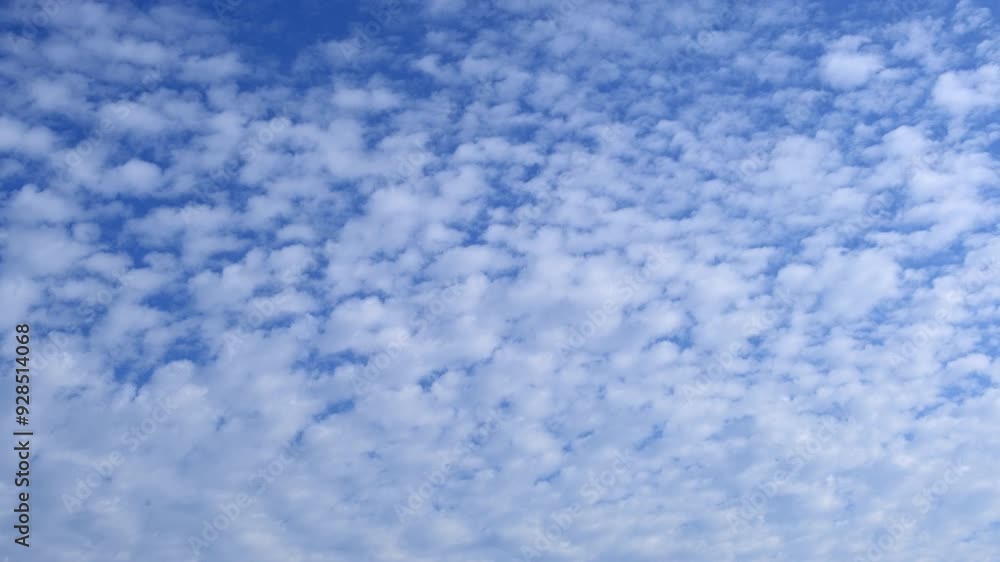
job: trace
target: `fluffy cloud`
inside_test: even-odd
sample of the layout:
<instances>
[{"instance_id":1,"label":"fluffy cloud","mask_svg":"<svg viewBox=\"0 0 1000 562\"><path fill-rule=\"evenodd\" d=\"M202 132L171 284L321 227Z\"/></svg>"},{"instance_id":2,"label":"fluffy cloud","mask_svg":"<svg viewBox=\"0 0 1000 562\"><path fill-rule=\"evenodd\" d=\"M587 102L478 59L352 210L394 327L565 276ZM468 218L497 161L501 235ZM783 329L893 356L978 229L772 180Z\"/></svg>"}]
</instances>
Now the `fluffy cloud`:
<instances>
[{"instance_id":1,"label":"fluffy cloud","mask_svg":"<svg viewBox=\"0 0 1000 562\"><path fill-rule=\"evenodd\" d=\"M941 75L934 85L933 94L934 101L950 112L961 115L978 108L985 108L992 109L1000 107L1000 65L994 64L987 64L973 71L950 71Z\"/></svg>"},{"instance_id":2,"label":"fluffy cloud","mask_svg":"<svg viewBox=\"0 0 1000 562\"><path fill-rule=\"evenodd\" d=\"M351 9L322 2L133 5L89 1L12 4L5 12L1 71L8 97L0 118L0 177L4 183L0 301L12 322L31 324L34 553L47 562L124 560L317 561L989 560L1000 549L994 465L998 365L992 346L1000 293L999 207L997 22L983 1L845 11L832 4L694 2L363 2ZM14 498L13 481L4 478L0 496Z\"/></svg>"},{"instance_id":3,"label":"fluffy cloud","mask_svg":"<svg viewBox=\"0 0 1000 562\"><path fill-rule=\"evenodd\" d=\"M820 72L823 79L834 87L842 89L852 89L862 85L869 81L884 65L882 57L876 53L859 52L858 48L864 43L864 39L857 37L844 37L835 42L832 49L819 60Z\"/></svg>"}]
</instances>

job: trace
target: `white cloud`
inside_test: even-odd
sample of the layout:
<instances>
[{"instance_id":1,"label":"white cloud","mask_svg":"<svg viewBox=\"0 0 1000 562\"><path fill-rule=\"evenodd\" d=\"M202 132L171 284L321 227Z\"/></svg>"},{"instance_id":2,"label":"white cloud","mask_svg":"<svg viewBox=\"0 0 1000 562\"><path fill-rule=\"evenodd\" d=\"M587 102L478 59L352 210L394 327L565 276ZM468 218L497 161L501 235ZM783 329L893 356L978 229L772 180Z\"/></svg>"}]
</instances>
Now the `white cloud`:
<instances>
[{"instance_id":1,"label":"white cloud","mask_svg":"<svg viewBox=\"0 0 1000 562\"><path fill-rule=\"evenodd\" d=\"M954 114L961 115L980 108L992 109L1000 105L1000 65L994 64L986 64L973 71L951 71L943 73L937 80L934 86L933 95L935 103L943 107L948 111Z\"/></svg>"},{"instance_id":2,"label":"white cloud","mask_svg":"<svg viewBox=\"0 0 1000 562\"><path fill-rule=\"evenodd\" d=\"M825 54L819 62L821 75L828 84L840 89L849 89L856 88L868 82L876 73L884 68L883 58L876 54L845 51L838 50Z\"/></svg>"},{"instance_id":3,"label":"white cloud","mask_svg":"<svg viewBox=\"0 0 1000 562\"><path fill-rule=\"evenodd\" d=\"M911 15L906 6L832 14L823 6L785 1L753 6L716 1L404 3L350 61L342 53L381 7L365 7L360 20L320 26L326 3L303 7L317 26L302 24L294 6L275 11L244 1L223 21L204 7L87 2L60 3L60 13L0 64L9 104L0 120L0 173L7 184L0 227L0 303L12 318L32 324L32 405L48 432L33 472L32 508L46 517L35 550L44 561L189 560L193 538L215 531L199 560L374 560L455 562L519 559L524 546L541 546L539 560L854 560L876 546L880 560L982 560L997 552L994 475L998 363L992 333L1000 295L996 134L996 23L977 1ZM40 5L16 2L2 17L17 34ZM430 499L401 526L394 507L415 495ZM908 513L914 523L887 547L885 527ZM503 428L484 437L484 412L504 411ZM959 480L934 490L952 462L970 467ZM161 397L174 397L174 414L150 424ZM79 490L81 513L67 513L63 497ZM609 473L617 450L629 454L627 468ZM299 452L293 462L274 463L291 441ZM105 462L116 449L124 460L105 478ZM241 492L254 500L228 515ZM0 495L11 498L13 483L0 480Z\"/></svg>"}]
</instances>

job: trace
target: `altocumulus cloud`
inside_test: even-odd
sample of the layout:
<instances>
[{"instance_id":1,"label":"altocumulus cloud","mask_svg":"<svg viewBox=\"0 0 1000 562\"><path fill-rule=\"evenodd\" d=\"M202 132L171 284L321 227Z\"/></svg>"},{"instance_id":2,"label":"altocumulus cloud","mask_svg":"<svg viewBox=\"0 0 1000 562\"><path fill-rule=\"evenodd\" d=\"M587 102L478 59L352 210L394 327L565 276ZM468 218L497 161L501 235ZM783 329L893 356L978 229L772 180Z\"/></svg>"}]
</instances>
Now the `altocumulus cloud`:
<instances>
[{"instance_id":1,"label":"altocumulus cloud","mask_svg":"<svg viewBox=\"0 0 1000 562\"><path fill-rule=\"evenodd\" d=\"M576 1L499 2L362 0L356 3L227 1L218 3L15 0L0 10L0 68L5 94L0 117L0 289L6 318L33 326L32 556L47 562L126 560L298 561L718 560L987 560L1000 550L994 479L999 366L994 360L998 316L1000 46L995 4L982 0L874 2ZM294 462L250 481L294 443ZM1 478L0 498L16 497L12 479Z\"/></svg>"}]
</instances>

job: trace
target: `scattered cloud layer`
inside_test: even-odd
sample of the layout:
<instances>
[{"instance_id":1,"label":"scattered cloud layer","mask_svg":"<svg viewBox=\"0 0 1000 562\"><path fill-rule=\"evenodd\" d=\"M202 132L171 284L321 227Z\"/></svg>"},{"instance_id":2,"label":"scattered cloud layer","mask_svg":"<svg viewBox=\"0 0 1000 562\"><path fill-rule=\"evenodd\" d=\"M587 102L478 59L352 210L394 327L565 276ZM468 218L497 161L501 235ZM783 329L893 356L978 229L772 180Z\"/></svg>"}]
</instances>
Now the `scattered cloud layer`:
<instances>
[{"instance_id":1,"label":"scattered cloud layer","mask_svg":"<svg viewBox=\"0 0 1000 562\"><path fill-rule=\"evenodd\" d=\"M1000 44L993 6L974 0L872 3L682 1L388 2L333 8L322 3L218 2L213 6L57 0L3 9L0 70L7 95L0 116L0 176L4 185L0 298L11 323L30 323L37 453L32 468L33 554L42 561L510 561L996 560L1000 511L994 477L999 368L994 362L999 297ZM15 497L11 480L2 480L0 497Z\"/></svg>"}]
</instances>

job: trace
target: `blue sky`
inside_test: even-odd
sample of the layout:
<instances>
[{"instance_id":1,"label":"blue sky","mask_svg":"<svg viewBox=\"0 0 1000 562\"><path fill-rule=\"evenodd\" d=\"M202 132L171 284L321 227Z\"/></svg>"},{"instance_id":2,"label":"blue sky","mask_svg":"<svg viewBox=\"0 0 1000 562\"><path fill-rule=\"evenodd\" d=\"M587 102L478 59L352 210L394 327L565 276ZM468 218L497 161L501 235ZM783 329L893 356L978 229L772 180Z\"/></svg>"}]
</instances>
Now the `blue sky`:
<instances>
[{"instance_id":1,"label":"blue sky","mask_svg":"<svg viewBox=\"0 0 1000 562\"><path fill-rule=\"evenodd\" d=\"M996 561L1000 497L995 481L1000 284L1000 45L996 7L982 0L886 2L655 2L403 0L388 2L49 2L8 2L0 12L0 184L0 301L10 322L32 325L33 547L2 546L10 560L85 561L499 562L504 561ZM11 478L1 478L0 499L16 497Z\"/></svg>"}]
</instances>

